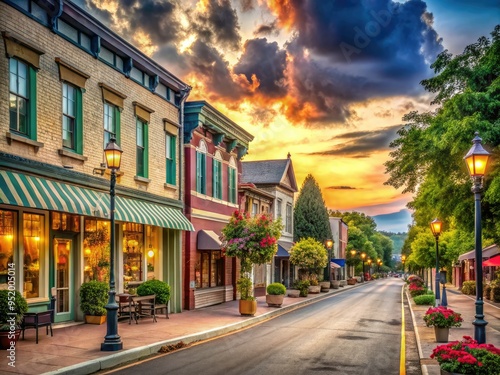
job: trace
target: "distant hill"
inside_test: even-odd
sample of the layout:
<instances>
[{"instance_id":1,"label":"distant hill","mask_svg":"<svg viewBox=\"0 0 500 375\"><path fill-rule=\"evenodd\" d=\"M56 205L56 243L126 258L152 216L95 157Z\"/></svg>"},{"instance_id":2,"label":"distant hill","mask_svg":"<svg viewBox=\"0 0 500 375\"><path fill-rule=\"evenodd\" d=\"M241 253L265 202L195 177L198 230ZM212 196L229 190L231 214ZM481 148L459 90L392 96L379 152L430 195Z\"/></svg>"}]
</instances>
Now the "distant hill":
<instances>
[{"instance_id":1,"label":"distant hill","mask_svg":"<svg viewBox=\"0 0 500 375\"><path fill-rule=\"evenodd\" d=\"M412 221L411 213L408 209L404 209L397 212L388 214L384 214L373 216L371 216L374 220L377 226L377 231L381 231L395 233L408 233L408 225L410 225Z\"/></svg>"},{"instance_id":2,"label":"distant hill","mask_svg":"<svg viewBox=\"0 0 500 375\"><path fill-rule=\"evenodd\" d=\"M389 232L381 231L382 234L388 237L392 240L394 245L393 252L392 254L400 254L405 241L408 235L407 233L397 233L397 234Z\"/></svg>"}]
</instances>

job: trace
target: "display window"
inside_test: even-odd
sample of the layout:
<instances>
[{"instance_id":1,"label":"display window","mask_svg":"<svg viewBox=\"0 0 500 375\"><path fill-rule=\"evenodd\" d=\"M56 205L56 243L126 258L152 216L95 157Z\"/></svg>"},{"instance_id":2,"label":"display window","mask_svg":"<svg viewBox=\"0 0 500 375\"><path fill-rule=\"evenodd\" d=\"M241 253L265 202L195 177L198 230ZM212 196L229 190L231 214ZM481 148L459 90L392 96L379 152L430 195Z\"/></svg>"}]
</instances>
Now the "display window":
<instances>
[{"instance_id":1,"label":"display window","mask_svg":"<svg viewBox=\"0 0 500 375\"><path fill-rule=\"evenodd\" d=\"M93 280L109 282L110 260L110 222L108 221L92 219L85 219L84 224L84 238L83 242L84 250L84 281L89 281Z\"/></svg>"},{"instance_id":2,"label":"display window","mask_svg":"<svg viewBox=\"0 0 500 375\"><path fill-rule=\"evenodd\" d=\"M40 297L40 270L41 254L40 250L44 241L43 235L44 221L44 216L42 215L27 213L23 213L23 246L24 250L23 265L23 274L24 278L23 283L23 293L26 299L36 298Z\"/></svg>"},{"instance_id":3,"label":"display window","mask_svg":"<svg viewBox=\"0 0 500 375\"><path fill-rule=\"evenodd\" d=\"M0 210L0 289L8 289L8 275L9 269L12 269L14 265L14 253L13 249L14 231L14 212L4 210Z\"/></svg>"},{"instance_id":4,"label":"display window","mask_svg":"<svg viewBox=\"0 0 500 375\"><path fill-rule=\"evenodd\" d=\"M221 256L221 251L199 251L197 254L197 260L195 268L195 284L196 288L209 288L223 285L223 260Z\"/></svg>"},{"instance_id":5,"label":"display window","mask_svg":"<svg viewBox=\"0 0 500 375\"><path fill-rule=\"evenodd\" d=\"M143 281L144 279L144 232L144 225L135 223L125 223L123 226L123 273L125 289L128 289L128 283L138 281Z\"/></svg>"}]
</instances>

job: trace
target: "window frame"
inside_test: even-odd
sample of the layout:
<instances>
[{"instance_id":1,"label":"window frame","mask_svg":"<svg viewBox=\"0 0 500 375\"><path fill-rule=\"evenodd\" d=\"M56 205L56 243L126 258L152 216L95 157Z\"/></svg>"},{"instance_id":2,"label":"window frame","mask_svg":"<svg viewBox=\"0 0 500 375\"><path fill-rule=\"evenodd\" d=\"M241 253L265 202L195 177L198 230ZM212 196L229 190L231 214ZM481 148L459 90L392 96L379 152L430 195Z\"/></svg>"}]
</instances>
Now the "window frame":
<instances>
[{"instance_id":1,"label":"window frame","mask_svg":"<svg viewBox=\"0 0 500 375\"><path fill-rule=\"evenodd\" d=\"M222 199L222 159L221 155L219 151L217 151L214 156L212 163L212 196L217 199Z\"/></svg>"},{"instance_id":2,"label":"window frame","mask_svg":"<svg viewBox=\"0 0 500 375\"><path fill-rule=\"evenodd\" d=\"M200 141L199 148L196 149L196 190L198 193L206 195L206 158L207 150L206 145L204 141Z\"/></svg>"},{"instance_id":3,"label":"window frame","mask_svg":"<svg viewBox=\"0 0 500 375\"><path fill-rule=\"evenodd\" d=\"M109 102L105 101L103 107L103 116L104 116L103 120L104 136L103 140L104 144L103 150L105 148L109 141L112 136L114 135L117 144L120 145L120 133L121 113L119 107ZM110 129L115 131L114 133L105 127L107 126L106 118L106 108L108 107L113 115L112 121L112 125L115 129ZM106 135L110 135L107 139Z\"/></svg>"},{"instance_id":4,"label":"window frame","mask_svg":"<svg viewBox=\"0 0 500 375\"><path fill-rule=\"evenodd\" d=\"M165 131L165 147L166 169L166 183L172 185L176 185L176 136Z\"/></svg>"},{"instance_id":5,"label":"window frame","mask_svg":"<svg viewBox=\"0 0 500 375\"><path fill-rule=\"evenodd\" d=\"M136 175L140 177L147 178L149 177L149 167L148 163L149 159L148 134L148 123L137 116L136 121ZM142 144L139 143L140 139L139 138L140 131L142 134ZM138 169L141 164L142 166L142 170ZM139 154L142 150L142 155Z\"/></svg>"},{"instance_id":6,"label":"window frame","mask_svg":"<svg viewBox=\"0 0 500 375\"><path fill-rule=\"evenodd\" d=\"M36 71L34 67L21 59L14 57L9 57L9 104L10 102L10 97L15 95L17 104L17 98L21 98L26 102L25 129L24 131L20 131L19 114L16 110L16 118L15 127L12 127L10 103L9 106L9 130L15 133L28 138L32 140L36 140L37 130L37 88ZM19 74L18 73L20 64L26 68L26 83L25 87L26 95L24 98L19 92L18 81ZM12 92L12 80L13 78L11 70L11 65L12 61L16 61L16 91Z\"/></svg>"},{"instance_id":7,"label":"window frame","mask_svg":"<svg viewBox=\"0 0 500 375\"><path fill-rule=\"evenodd\" d=\"M78 154L83 154L83 97L81 88L74 85L65 81L62 84L62 136L63 148L70 150ZM71 87L74 93L73 102L74 106L73 125L72 147L69 147L64 144L64 122L65 116L69 116L69 114L66 114L64 109L65 93L65 87Z\"/></svg>"},{"instance_id":8,"label":"window frame","mask_svg":"<svg viewBox=\"0 0 500 375\"><path fill-rule=\"evenodd\" d=\"M237 200L237 173L236 164L233 157L231 157L227 170L228 176L228 196L227 200L231 203L236 204Z\"/></svg>"},{"instance_id":9,"label":"window frame","mask_svg":"<svg viewBox=\"0 0 500 375\"><path fill-rule=\"evenodd\" d=\"M292 211L292 205L289 203L287 203L286 206L286 222L285 229L288 233L292 233Z\"/></svg>"}]
</instances>

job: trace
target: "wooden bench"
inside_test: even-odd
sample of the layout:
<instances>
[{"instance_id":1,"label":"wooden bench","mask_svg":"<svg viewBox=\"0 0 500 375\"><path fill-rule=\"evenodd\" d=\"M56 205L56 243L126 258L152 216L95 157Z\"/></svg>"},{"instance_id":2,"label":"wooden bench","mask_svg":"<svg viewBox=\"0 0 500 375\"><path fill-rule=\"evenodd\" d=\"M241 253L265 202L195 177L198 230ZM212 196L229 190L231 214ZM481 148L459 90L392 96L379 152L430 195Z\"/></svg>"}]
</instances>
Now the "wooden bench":
<instances>
[{"instance_id":1,"label":"wooden bench","mask_svg":"<svg viewBox=\"0 0 500 375\"><path fill-rule=\"evenodd\" d=\"M25 329L32 328L36 329L36 344L38 344L38 328L46 326L46 333L48 336L49 327L50 329L51 338L53 335L52 325L53 317L53 310L48 310L42 312L24 313L23 320L21 324L22 336L23 341L24 339Z\"/></svg>"}]
</instances>

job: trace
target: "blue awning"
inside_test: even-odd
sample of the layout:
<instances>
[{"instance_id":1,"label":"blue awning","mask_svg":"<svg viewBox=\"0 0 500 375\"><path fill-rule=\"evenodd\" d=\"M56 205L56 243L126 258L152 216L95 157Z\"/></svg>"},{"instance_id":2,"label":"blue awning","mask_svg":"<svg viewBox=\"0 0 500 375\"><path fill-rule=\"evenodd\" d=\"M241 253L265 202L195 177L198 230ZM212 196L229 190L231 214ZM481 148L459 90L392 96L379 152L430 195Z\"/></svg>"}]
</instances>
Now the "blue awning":
<instances>
[{"instance_id":1,"label":"blue awning","mask_svg":"<svg viewBox=\"0 0 500 375\"><path fill-rule=\"evenodd\" d=\"M345 265L345 259L331 259L331 261L337 264L342 267L346 266Z\"/></svg>"},{"instance_id":2,"label":"blue awning","mask_svg":"<svg viewBox=\"0 0 500 375\"><path fill-rule=\"evenodd\" d=\"M284 257L288 258L290 256L289 251L290 249L293 245L294 244L289 242L283 241L278 241L278 250L275 256L278 257Z\"/></svg>"}]
</instances>

